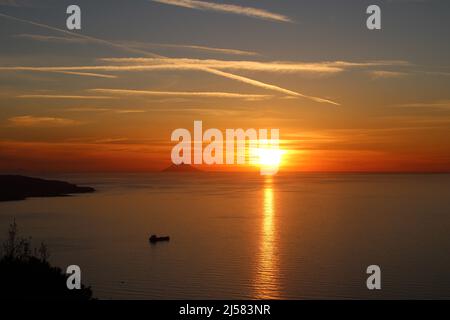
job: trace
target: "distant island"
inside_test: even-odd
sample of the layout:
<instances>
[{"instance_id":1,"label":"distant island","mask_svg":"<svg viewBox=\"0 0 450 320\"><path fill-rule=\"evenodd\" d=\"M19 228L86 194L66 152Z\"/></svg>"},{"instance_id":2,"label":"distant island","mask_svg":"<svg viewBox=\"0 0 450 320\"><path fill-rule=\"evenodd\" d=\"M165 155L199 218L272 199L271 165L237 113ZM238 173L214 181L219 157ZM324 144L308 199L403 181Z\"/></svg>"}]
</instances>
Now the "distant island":
<instances>
[{"instance_id":1,"label":"distant island","mask_svg":"<svg viewBox=\"0 0 450 320\"><path fill-rule=\"evenodd\" d=\"M96 189L89 187L81 187L67 182L54 180L47 180L38 178L34 178L20 175L0 175L0 201L4 201L23 200L29 197L47 197L66 196L70 194L81 193L87 193L94 192Z\"/></svg>"},{"instance_id":2,"label":"distant island","mask_svg":"<svg viewBox=\"0 0 450 320\"><path fill-rule=\"evenodd\" d=\"M199 169L191 165L187 164L183 164L177 165L173 164L168 167L162 170L162 172L202 172Z\"/></svg>"}]
</instances>

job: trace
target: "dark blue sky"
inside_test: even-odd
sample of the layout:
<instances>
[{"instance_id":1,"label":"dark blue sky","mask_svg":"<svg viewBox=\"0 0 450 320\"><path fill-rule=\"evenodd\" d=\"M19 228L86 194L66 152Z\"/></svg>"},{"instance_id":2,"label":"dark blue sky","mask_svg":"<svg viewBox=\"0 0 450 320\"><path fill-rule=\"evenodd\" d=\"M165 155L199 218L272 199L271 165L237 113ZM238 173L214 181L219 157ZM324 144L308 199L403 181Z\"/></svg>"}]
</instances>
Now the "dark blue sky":
<instances>
[{"instance_id":1,"label":"dark blue sky","mask_svg":"<svg viewBox=\"0 0 450 320\"><path fill-rule=\"evenodd\" d=\"M82 9L82 33L106 39L166 43L184 43L220 47L230 47L259 52L272 59L289 60L388 59L407 59L416 63L438 65L446 63L450 54L450 43L447 38L450 27L450 2L443 0L388 0L382 1L336 0L230 1L226 3L255 7L290 17L295 23L284 23L262 20L234 14L196 10L144 0L123 1L111 0L100 0L72 1L58 0L16 1L30 6L0 6L0 12L62 28L65 26L65 8L70 4L78 4ZM11 33L19 33L34 32L48 34L48 31L0 19L0 35L3 45L2 52L19 53L23 47L16 39L11 39ZM369 4L378 4L382 9L383 30L378 32L368 31L365 27L365 10Z\"/></svg>"}]
</instances>

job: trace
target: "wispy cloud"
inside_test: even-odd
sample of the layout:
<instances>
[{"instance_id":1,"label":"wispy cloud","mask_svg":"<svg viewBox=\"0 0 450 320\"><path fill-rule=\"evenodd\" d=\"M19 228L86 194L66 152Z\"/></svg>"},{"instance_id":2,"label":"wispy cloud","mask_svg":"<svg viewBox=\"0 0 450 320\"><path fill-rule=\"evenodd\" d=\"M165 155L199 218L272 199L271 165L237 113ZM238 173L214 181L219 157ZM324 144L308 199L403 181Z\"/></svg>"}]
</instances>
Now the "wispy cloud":
<instances>
[{"instance_id":1,"label":"wispy cloud","mask_svg":"<svg viewBox=\"0 0 450 320\"><path fill-rule=\"evenodd\" d=\"M98 88L96 89L90 89L87 91L98 93L113 94L131 96L138 96L175 97L190 97L213 98L221 98L244 99L254 100L257 99L266 99L272 97L269 95L246 94L223 92L184 92L162 91L151 91L139 90L117 89L106 89Z\"/></svg>"},{"instance_id":2,"label":"wispy cloud","mask_svg":"<svg viewBox=\"0 0 450 320\"><path fill-rule=\"evenodd\" d=\"M119 110L114 110L115 113L122 114L131 114L140 113L144 113L147 111L140 109L117 109Z\"/></svg>"},{"instance_id":3,"label":"wispy cloud","mask_svg":"<svg viewBox=\"0 0 450 320\"><path fill-rule=\"evenodd\" d=\"M0 67L0 70L35 71L45 71L52 72L61 71L84 70L121 71L139 71L162 70L203 70L207 68L209 73L212 73L222 77L237 81L257 87L295 97L308 99L320 103L325 103L335 105L339 105L338 103L331 100L326 99L303 94L274 85L273 85L246 77L223 71L212 68L205 67L191 64L183 65L179 63L174 64L158 65L149 65L103 66L92 66L70 67ZM40 97L37 95L28 95L24 97Z\"/></svg>"},{"instance_id":4,"label":"wispy cloud","mask_svg":"<svg viewBox=\"0 0 450 320\"><path fill-rule=\"evenodd\" d=\"M80 39L94 43L114 48L125 51L130 53L134 53L150 57L165 58L165 57L154 53L142 50L131 48L125 45L102 39L85 35L86 34L72 32L67 30L32 21L19 18L2 13L0 13L0 17L10 20L27 24L67 35L68 36Z\"/></svg>"},{"instance_id":5,"label":"wispy cloud","mask_svg":"<svg viewBox=\"0 0 450 320\"><path fill-rule=\"evenodd\" d=\"M222 48L207 46L198 45L190 44L179 44L157 43L149 43L130 41L122 42L123 44L134 48L145 49L165 48L198 51L210 53L222 54L226 55L247 56L258 56L259 53L251 51L237 49L227 48Z\"/></svg>"},{"instance_id":6,"label":"wispy cloud","mask_svg":"<svg viewBox=\"0 0 450 320\"><path fill-rule=\"evenodd\" d=\"M259 56L257 52L236 49L226 48L220 48L207 46L188 44L178 44L156 43L145 42L127 41L120 41L119 43L130 48L143 49L167 48L174 49L180 49L198 51L228 55L247 56ZM13 36L17 38L43 42L55 42L64 43L83 44L96 43L93 40L74 37L67 37L33 34L18 34Z\"/></svg>"},{"instance_id":7,"label":"wispy cloud","mask_svg":"<svg viewBox=\"0 0 450 320\"><path fill-rule=\"evenodd\" d=\"M406 66L408 63L404 61L374 61L360 62L338 61L312 62L287 62L279 61L271 62L235 60L198 59L176 58L104 58L100 61L114 63L114 65L74 66L42 67L30 67L24 66L4 67L0 67L0 71L28 71L51 72L61 72L79 74L95 74L100 71L107 72L138 72L162 70L176 70L180 71L195 70L203 70L207 69L209 73L257 87L267 90L274 91L296 98L303 98L318 102L339 105L337 102L331 100L304 94L277 86L225 71L231 70L236 71L267 72L276 73L302 73L317 74L321 75L326 74L334 74L342 72L352 68L369 68L377 66ZM388 76L385 74L379 74L378 76Z\"/></svg>"},{"instance_id":8,"label":"wispy cloud","mask_svg":"<svg viewBox=\"0 0 450 320\"><path fill-rule=\"evenodd\" d=\"M105 96L101 96L81 95L65 95L37 94L29 94L27 95L20 95L16 96L19 98L44 99L74 99L79 100L77 99L85 100L94 99L92 100L112 99L115 97Z\"/></svg>"},{"instance_id":9,"label":"wispy cloud","mask_svg":"<svg viewBox=\"0 0 450 320\"><path fill-rule=\"evenodd\" d=\"M0 67L0 71L28 71L51 72L62 72L67 73L71 72L78 74L85 72L94 72L98 71L111 72L116 72L129 71L133 72L163 70L204 70L205 68L214 69L211 73L220 70L234 70L279 73L306 73L331 74L341 72L346 69L334 66L332 64L320 63L294 63L272 62L236 61L214 60L176 59L153 59L142 61L144 64L135 64L131 62L142 60L138 58L113 58L111 59L104 59L113 62L120 62L120 65L75 66L41 67L18 66L10 67ZM108 76L101 74L94 73L95 75L102 76ZM128 60L132 64L125 64Z\"/></svg>"},{"instance_id":10,"label":"wispy cloud","mask_svg":"<svg viewBox=\"0 0 450 320\"><path fill-rule=\"evenodd\" d=\"M303 94L280 87L262 82L245 77L229 73L214 69L211 69L215 74L244 83L257 87L263 88L269 90L276 91L285 94L297 97L304 98L320 103L325 103L334 105L338 105L340 104L331 100L321 98L307 95Z\"/></svg>"},{"instance_id":11,"label":"wispy cloud","mask_svg":"<svg viewBox=\"0 0 450 320\"><path fill-rule=\"evenodd\" d=\"M376 71L371 71L369 72L373 79L383 79L402 78L408 76L408 73L403 72L391 71L386 71L374 70Z\"/></svg>"},{"instance_id":12,"label":"wispy cloud","mask_svg":"<svg viewBox=\"0 0 450 320\"><path fill-rule=\"evenodd\" d=\"M61 126L63 127L67 126L71 126L80 124L80 122L71 119L52 117L39 117L28 115L23 116L19 116L10 118L8 120L10 126L23 127L57 127Z\"/></svg>"},{"instance_id":13,"label":"wispy cloud","mask_svg":"<svg viewBox=\"0 0 450 320\"><path fill-rule=\"evenodd\" d=\"M70 37L52 36L48 35L32 34L17 34L12 36L15 38L24 39L26 39L35 41L48 42L56 42L71 43L78 44L94 42L96 42L92 40L75 37Z\"/></svg>"},{"instance_id":14,"label":"wispy cloud","mask_svg":"<svg viewBox=\"0 0 450 320\"><path fill-rule=\"evenodd\" d=\"M118 77L114 75L109 75L96 73L84 72L63 71L54 71L57 73L65 74L70 75L74 75L90 77L103 78L107 78L111 79L116 78Z\"/></svg>"},{"instance_id":15,"label":"wispy cloud","mask_svg":"<svg viewBox=\"0 0 450 320\"><path fill-rule=\"evenodd\" d=\"M405 61L387 61L389 60L359 62L343 61L308 62L274 61L223 60L211 59L166 58L102 58L101 61L112 63L114 65L72 66L42 67L14 66L12 67L0 67L0 71L27 71L50 72L60 72L103 77L114 77L112 76L95 73L100 71L107 72L139 72L165 70L176 70L181 71L198 70L202 71L206 69L210 73L226 78L237 81L268 90L278 92L296 98L304 98L318 102L339 105L337 102L319 97L315 97L232 73L226 71L236 71L264 72L277 73L304 73L322 75L337 74L353 68L393 67L402 67L410 65ZM379 78L398 77L406 75L405 73L389 71L370 71L371 76Z\"/></svg>"},{"instance_id":16,"label":"wispy cloud","mask_svg":"<svg viewBox=\"0 0 450 320\"><path fill-rule=\"evenodd\" d=\"M111 108L95 107L74 107L72 108L65 108L61 111L72 112L105 112L113 110Z\"/></svg>"},{"instance_id":17,"label":"wispy cloud","mask_svg":"<svg viewBox=\"0 0 450 320\"><path fill-rule=\"evenodd\" d=\"M325 103L336 105L340 105L338 103L327 99L318 98L310 96L274 85L263 82L246 77L206 67L197 69L205 72L248 84L254 86L296 97L302 97L316 102ZM89 36L68 31L63 29L57 28L43 24L18 18L1 13L0 16L1 17L15 21L24 23L69 35L73 37L77 37L96 42L96 43L105 45L132 53L137 53L149 57L165 59L166 57L146 51L132 48L106 40L96 38Z\"/></svg>"},{"instance_id":18,"label":"wispy cloud","mask_svg":"<svg viewBox=\"0 0 450 320\"><path fill-rule=\"evenodd\" d=\"M173 58L101 58L102 61L131 66L140 66L144 68L147 66L152 66L162 68L173 68L170 66L176 66L181 69L192 69L211 68L221 70L235 70L283 73L307 73L330 74L342 72L350 68L365 68L385 66L404 66L409 63L405 61L371 61L361 62L339 61L307 62L279 61L263 61L229 60L205 59Z\"/></svg>"},{"instance_id":19,"label":"wispy cloud","mask_svg":"<svg viewBox=\"0 0 450 320\"><path fill-rule=\"evenodd\" d=\"M161 68L175 66L181 69L200 69L205 67L220 70L236 70L267 72L286 73L308 72L315 73L337 73L343 71L345 66L337 65L332 62L309 63L297 62L278 62L242 61L207 59L170 58L165 59L143 58L105 58L101 61L123 64L126 64L130 66L136 65L147 66L158 66Z\"/></svg>"},{"instance_id":20,"label":"wispy cloud","mask_svg":"<svg viewBox=\"0 0 450 320\"><path fill-rule=\"evenodd\" d=\"M191 0L153 0L151 1L185 8L200 10L205 11L213 11L241 15L265 20L269 20L279 22L293 22L290 18L284 15L275 13L262 9L255 8L229 4L219 3L215 3L203 1Z\"/></svg>"},{"instance_id":21,"label":"wispy cloud","mask_svg":"<svg viewBox=\"0 0 450 320\"><path fill-rule=\"evenodd\" d=\"M450 100L437 100L439 101L423 102L409 103L405 104L395 105L395 107L406 108L422 108L426 109L430 108L443 109L450 109Z\"/></svg>"},{"instance_id":22,"label":"wispy cloud","mask_svg":"<svg viewBox=\"0 0 450 320\"><path fill-rule=\"evenodd\" d=\"M212 73L216 74L216 70L252 71L257 72L286 73L302 73L333 74L345 71L351 68L368 68L378 66L402 66L406 62L398 61L383 61L363 62L357 63L341 61L309 62L260 61L201 59L175 58L102 58L101 61L113 63L115 65L69 66L43 67L22 66L0 67L0 71L29 71L52 72L61 72L79 74L102 71L107 72L136 71L169 70L202 70L207 69ZM396 75L397 73L386 71L372 71L376 74L380 76ZM108 75L98 74L94 75L108 77Z\"/></svg>"},{"instance_id":23,"label":"wispy cloud","mask_svg":"<svg viewBox=\"0 0 450 320\"><path fill-rule=\"evenodd\" d=\"M125 114L142 113L146 113L147 111L148 110L138 109L121 109L113 108L93 107L76 107L74 108L68 108L63 110L63 111L72 112L81 112L79 113L91 112L95 113L96 112L108 112L120 114Z\"/></svg>"}]
</instances>

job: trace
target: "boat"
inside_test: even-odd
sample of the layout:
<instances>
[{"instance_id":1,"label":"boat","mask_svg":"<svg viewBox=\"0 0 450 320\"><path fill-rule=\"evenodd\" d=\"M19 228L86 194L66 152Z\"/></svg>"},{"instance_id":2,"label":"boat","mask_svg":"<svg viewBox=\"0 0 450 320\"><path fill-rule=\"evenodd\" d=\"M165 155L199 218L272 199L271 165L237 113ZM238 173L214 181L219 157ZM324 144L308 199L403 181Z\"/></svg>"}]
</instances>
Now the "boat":
<instances>
[{"instance_id":1,"label":"boat","mask_svg":"<svg viewBox=\"0 0 450 320\"><path fill-rule=\"evenodd\" d=\"M154 243L166 241L170 241L170 237L168 236L163 236L159 237L156 235L151 235L149 239L150 244L151 243Z\"/></svg>"}]
</instances>

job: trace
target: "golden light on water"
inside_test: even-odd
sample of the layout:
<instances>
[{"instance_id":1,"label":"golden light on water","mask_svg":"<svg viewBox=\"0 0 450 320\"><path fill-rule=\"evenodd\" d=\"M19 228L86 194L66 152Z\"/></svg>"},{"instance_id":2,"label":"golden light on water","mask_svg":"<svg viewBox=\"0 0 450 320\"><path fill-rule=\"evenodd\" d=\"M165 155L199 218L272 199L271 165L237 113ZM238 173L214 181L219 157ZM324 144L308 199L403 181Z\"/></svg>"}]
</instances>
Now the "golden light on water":
<instances>
[{"instance_id":1,"label":"golden light on water","mask_svg":"<svg viewBox=\"0 0 450 320\"><path fill-rule=\"evenodd\" d=\"M278 275L279 271L277 251L276 224L276 216L274 198L274 189L272 177L268 176L265 181L263 192L262 220L260 232L260 240L255 285L257 299L275 299L279 297L279 290Z\"/></svg>"}]
</instances>

